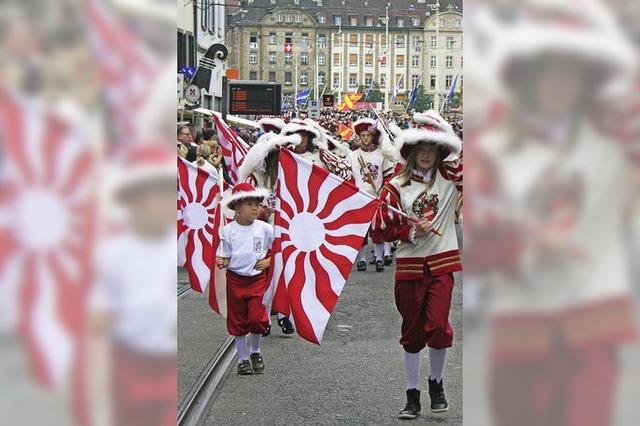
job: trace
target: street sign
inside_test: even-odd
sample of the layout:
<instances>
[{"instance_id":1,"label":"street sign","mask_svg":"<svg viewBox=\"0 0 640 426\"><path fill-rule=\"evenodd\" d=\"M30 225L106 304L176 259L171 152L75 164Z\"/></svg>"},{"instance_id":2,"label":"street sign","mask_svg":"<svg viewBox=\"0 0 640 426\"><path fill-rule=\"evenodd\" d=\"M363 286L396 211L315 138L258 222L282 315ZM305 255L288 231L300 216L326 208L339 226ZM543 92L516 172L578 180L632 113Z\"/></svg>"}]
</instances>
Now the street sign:
<instances>
[{"instance_id":1,"label":"street sign","mask_svg":"<svg viewBox=\"0 0 640 426\"><path fill-rule=\"evenodd\" d=\"M236 115L240 114L251 115L279 115L281 112L281 107L282 97L280 84L253 82L230 82L228 91L229 95L229 113Z\"/></svg>"},{"instance_id":2,"label":"street sign","mask_svg":"<svg viewBox=\"0 0 640 426\"><path fill-rule=\"evenodd\" d=\"M319 102L316 100L310 100L309 103L308 114L309 118L319 118L320 116L320 109Z\"/></svg>"},{"instance_id":3,"label":"street sign","mask_svg":"<svg viewBox=\"0 0 640 426\"><path fill-rule=\"evenodd\" d=\"M177 98L181 100L184 96L184 74L182 73L178 73L177 76Z\"/></svg>"},{"instance_id":4,"label":"street sign","mask_svg":"<svg viewBox=\"0 0 640 426\"><path fill-rule=\"evenodd\" d=\"M186 88L184 96L186 100L192 103L196 103L199 102L201 95L200 88L193 84L191 85L190 85Z\"/></svg>"}]
</instances>

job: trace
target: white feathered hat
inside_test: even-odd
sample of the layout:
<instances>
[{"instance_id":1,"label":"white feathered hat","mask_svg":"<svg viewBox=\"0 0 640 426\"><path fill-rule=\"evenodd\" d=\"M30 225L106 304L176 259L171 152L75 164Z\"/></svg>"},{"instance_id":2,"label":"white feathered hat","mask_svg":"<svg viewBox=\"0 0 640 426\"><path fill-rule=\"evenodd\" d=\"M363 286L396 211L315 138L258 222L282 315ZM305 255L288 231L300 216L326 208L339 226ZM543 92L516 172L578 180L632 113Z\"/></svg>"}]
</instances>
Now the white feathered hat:
<instances>
[{"instance_id":1,"label":"white feathered hat","mask_svg":"<svg viewBox=\"0 0 640 426\"><path fill-rule=\"evenodd\" d=\"M401 131L397 140L397 148L402 159L406 160L411 151L411 147L420 143L431 143L437 146L447 149L450 155L459 155L462 148L462 142L453 130L450 124L445 120L434 110L430 110L423 113L418 113L414 114L413 119L416 127Z\"/></svg>"},{"instance_id":2,"label":"white feathered hat","mask_svg":"<svg viewBox=\"0 0 640 426\"><path fill-rule=\"evenodd\" d=\"M282 146L286 147L295 146L300 143L301 139L300 134L293 134L285 136L275 134L270 132L262 135L248 152L242 164L239 169L239 180L244 181L248 176L257 171L265 172L265 161L269 153L277 149Z\"/></svg>"},{"instance_id":3,"label":"white feathered hat","mask_svg":"<svg viewBox=\"0 0 640 426\"><path fill-rule=\"evenodd\" d=\"M176 158L176 153L167 146L161 143L145 142L145 143L136 144L129 148L124 155L117 176L113 179L112 186L112 192L115 197L122 200L125 195L132 189L160 182L174 182L177 177Z\"/></svg>"},{"instance_id":4,"label":"white feathered hat","mask_svg":"<svg viewBox=\"0 0 640 426\"><path fill-rule=\"evenodd\" d=\"M237 202L246 199L259 199L263 200L270 196L270 192L264 188L256 188L250 183L246 182L242 182L235 185L232 191L231 195L229 195L222 200L222 204L230 209L234 210Z\"/></svg>"},{"instance_id":5,"label":"white feathered hat","mask_svg":"<svg viewBox=\"0 0 640 426\"><path fill-rule=\"evenodd\" d=\"M286 124L284 120L280 118L275 118L265 117L258 120L258 124L263 132L266 133L272 132L277 134L281 132L282 129Z\"/></svg>"},{"instance_id":6,"label":"white feathered hat","mask_svg":"<svg viewBox=\"0 0 640 426\"><path fill-rule=\"evenodd\" d=\"M324 136L324 129L315 121L307 118L306 120L295 119L285 125L280 134L287 136L304 131L311 135L310 143L320 149L328 149L327 143Z\"/></svg>"}]
</instances>

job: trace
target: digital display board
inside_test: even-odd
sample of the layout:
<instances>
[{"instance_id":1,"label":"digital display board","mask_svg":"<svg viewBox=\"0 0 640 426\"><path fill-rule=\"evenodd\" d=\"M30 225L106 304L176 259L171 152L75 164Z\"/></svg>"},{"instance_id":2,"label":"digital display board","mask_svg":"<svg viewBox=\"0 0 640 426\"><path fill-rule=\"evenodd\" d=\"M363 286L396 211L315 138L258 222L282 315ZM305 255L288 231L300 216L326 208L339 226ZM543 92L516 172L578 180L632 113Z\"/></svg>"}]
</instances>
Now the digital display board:
<instances>
[{"instance_id":1,"label":"digital display board","mask_svg":"<svg viewBox=\"0 0 640 426\"><path fill-rule=\"evenodd\" d=\"M281 85L277 84L261 83L239 83L229 82L229 113L235 115L279 115L281 112Z\"/></svg>"}]
</instances>

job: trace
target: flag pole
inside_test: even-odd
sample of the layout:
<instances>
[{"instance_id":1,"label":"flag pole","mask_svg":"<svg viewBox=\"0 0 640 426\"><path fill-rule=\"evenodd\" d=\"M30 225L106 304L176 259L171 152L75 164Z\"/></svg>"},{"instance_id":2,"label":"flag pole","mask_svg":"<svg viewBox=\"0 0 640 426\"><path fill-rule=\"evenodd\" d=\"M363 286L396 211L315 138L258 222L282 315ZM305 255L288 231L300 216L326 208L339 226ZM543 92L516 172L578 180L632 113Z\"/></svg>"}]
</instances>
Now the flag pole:
<instances>
[{"instance_id":1,"label":"flag pole","mask_svg":"<svg viewBox=\"0 0 640 426\"><path fill-rule=\"evenodd\" d=\"M423 70L420 75L415 87L414 86L414 90L417 90L420 84L422 77L424 73L424 70ZM405 113L407 113L408 109L411 104L411 95L409 101L407 104L407 106L405 110ZM417 97L417 92L416 95Z\"/></svg>"}]
</instances>

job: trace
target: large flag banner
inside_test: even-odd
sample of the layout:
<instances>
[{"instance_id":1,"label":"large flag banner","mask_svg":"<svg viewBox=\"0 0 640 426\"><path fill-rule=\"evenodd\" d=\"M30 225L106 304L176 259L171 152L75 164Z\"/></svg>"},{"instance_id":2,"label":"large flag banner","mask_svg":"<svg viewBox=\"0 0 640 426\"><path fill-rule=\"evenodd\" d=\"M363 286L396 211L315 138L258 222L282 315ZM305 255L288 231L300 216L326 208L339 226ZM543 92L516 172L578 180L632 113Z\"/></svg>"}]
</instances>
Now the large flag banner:
<instances>
[{"instance_id":1,"label":"large flag banner","mask_svg":"<svg viewBox=\"0 0 640 426\"><path fill-rule=\"evenodd\" d=\"M296 99L296 105L302 105L306 103L311 93L311 89L307 89L298 93Z\"/></svg>"},{"instance_id":2,"label":"large flag banner","mask_svg":"<svg viewBox=\"0 0 640 426\"><path fill-rule=\"evenodd\" d=\"M206 171L179 157L178 158L178 250L179 264L183 264L187 269L191 286L195 291L204 292L208 286L215 262L214 237L218 234L220 221L216 222L216 211L221 198L221 194L219 184L215 178Z\"/></svg>"},{"instance_id":3,"label":"large flag banner","mask_svg":"<svg viewBox=\"0 0 640 426\"><path fill-rule=\"evenodd\" d=\"M284 149L280 151L276 205L273 274L277 286L272 309L287 315L295 324L298 334L304 339L317 344L321 342L329 318L338 300L379 203L377 199L361 191L354 185Z\"/></svg>"},{"instance_id":4,"label":"large flag banner","mask_svg":"<svg viewBox=\"0 0 640 426\"><path fill-rule=\"evenodd\" d=\"M237 183L239 169L250 147L245 141L241 139L233 129L229 127L222 117L220 113L214 111L213 116L224 158L225 163L233 184Z\"/></svg>"},{"instance_id":5,"label":"large flag banner","mask_svg":"<svg viewBox=\"0 0 640 426\"><path fill-rule=\"evenodd\" d=\"M339 123L338 132L338 133L343 140L348 141L350 140L353 134L353 130L351 126L348 126L341 123Z\"/></svg>"}]
</instances>

